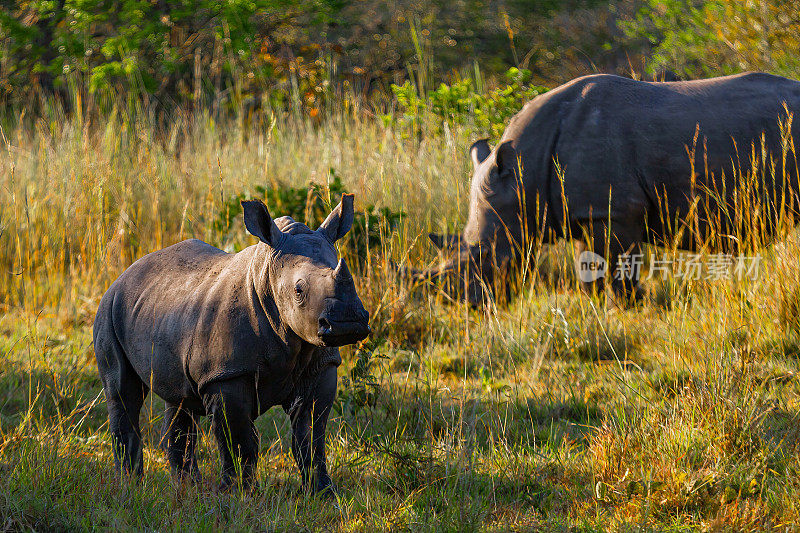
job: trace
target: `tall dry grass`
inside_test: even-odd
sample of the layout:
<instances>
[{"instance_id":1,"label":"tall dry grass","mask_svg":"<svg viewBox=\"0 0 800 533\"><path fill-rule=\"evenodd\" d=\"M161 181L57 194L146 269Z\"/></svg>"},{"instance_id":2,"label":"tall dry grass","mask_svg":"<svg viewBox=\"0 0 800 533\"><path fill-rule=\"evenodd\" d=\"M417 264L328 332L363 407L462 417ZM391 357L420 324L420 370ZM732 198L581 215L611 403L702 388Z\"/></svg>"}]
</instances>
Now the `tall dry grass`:
<instances>
[{"instance_id":1,"label":"tall dry grass","mask_svg":"<svg viewBox=\"0 0 800 533\"><path fill-rule=\"evenodd\" d=\"M59 529L106 527L165 529L451 529L728 529L793 528L799 513L798 358L800 354L798 240L787 219L780 220L776 244L745 199L736 208L753 243L745 252L762 254L761 274L754 279L652 279L644 283L650 295L643 304L622 309L577 293L569 246L530 247L532 273L520 281L511 304L486 311L447 303L434 286L413 292L387 268L388 259L422 264L437 260L422 235L462 226L468 197L470 129L434 127L412 139L361 112L343 109L314 123L280 116L215 122L209 116L179 117L168 127L121 112L102 117L59 114L3 125L0 170L0 473L0 518L12 528ZM161 405L152 395L145 410L146 472L142 485L127 486L113 480L105 415L91 349L91 323L101 294L123 269L141 255L191 236L231 250L254 242L238 224L218 235L213 228L227 198L256 187L326 183L332 168L356 196L358 205L377 204L407 213L401 228L374 251L369 267L357 272L359 290L373 317L374 338L359 348L345 348L339 395L329 435L331 472L340 489L339 510L302 493L286 440L288 425L280 412L260 418L262 458L258 475L263 489L254 495L220 495L213 489L218 457L205 438L199 458L207 481L196 488L171 485L158 443ZM764 165L740 171L747 184L778 167Z\"/></svg>"}]
</instances>

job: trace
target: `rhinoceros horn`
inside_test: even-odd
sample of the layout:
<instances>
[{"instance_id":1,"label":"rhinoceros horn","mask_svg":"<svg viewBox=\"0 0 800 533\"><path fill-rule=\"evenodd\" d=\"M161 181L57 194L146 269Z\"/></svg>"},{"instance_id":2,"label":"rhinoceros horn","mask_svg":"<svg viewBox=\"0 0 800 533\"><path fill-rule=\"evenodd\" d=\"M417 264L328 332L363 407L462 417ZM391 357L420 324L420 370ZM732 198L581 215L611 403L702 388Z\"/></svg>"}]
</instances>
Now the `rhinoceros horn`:
<instances>
[{"instance_id":1,"label":"rhinoceros horn","mask_svg":"<svg viewBox=\"0 0 800 533\"><path fill-rule=\"evenodd\" d=\"M340 258L338 263L335 269L333 274L334 278L337 282L348 282L352 280L352 276L350 272L348 267L343 258Z\"/></svg>"},{"instance_id":2,"label":"rhinoceros horn","mask_svg":"<svg viewBox=\"0 0 800 533\"><path fill-rule=\"evenodd\" d=\"M436 247L443 250L451 249L459 245L462 241L461 235L455 234L445 234L429 233L429 238Z\"/></svg>"},{"instance_id":3,"label":"rhinoceros horn","mask_svg":"<svg viewBox=\"0 0 800 533\"><path fill-rule=\"evenodd\" d=\"M392 261L390 265L398 274L400 278L413 281L422 281L431 280L443 274L452 269L452 265L429 268L424 270L398 265ZM444 251L450 251L456 249L461 249L464 244L463 237L457 234L442 234L430 233L429 238L436 247ZM447 262L452 263L452 260Z\"/></svg>"},{"instance_id":4,"label":"rhinoceros horn","mask_svg":"<svg viewBox=\"0 0 800 533\"><path fill-rule=\"evenodd\" d=\"M435 268L427 269L418 269L401 265L399 265L393 261L390 261L390 265L401 279L416 282L430 280L439 274L439 270Z\"/></svg>"}]
</instances>

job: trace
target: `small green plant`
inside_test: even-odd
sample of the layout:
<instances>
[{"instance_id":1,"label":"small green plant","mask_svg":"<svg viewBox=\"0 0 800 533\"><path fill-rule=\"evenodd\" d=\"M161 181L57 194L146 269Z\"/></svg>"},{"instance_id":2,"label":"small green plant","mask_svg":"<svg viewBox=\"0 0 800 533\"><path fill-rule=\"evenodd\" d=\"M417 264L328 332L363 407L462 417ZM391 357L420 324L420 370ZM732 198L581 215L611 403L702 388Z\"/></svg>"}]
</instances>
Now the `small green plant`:
<instances>
[{"instance_id":1,"label":"small green plant","mask_svg":"<svg viewBox=\"0 0 800 533\"><path fill-rule=\"evenodd\" d=\"M338 396L341 403L342 412L349 412L354 414L366 407L374 407L381 390L381 385L374 373L375 369L375 359L388 357L379 353L385 342L384 338L377 340L368 340L360 344L355 351L355 362L348 376L343 376L338 392Z\"/></svg>"}]
</instances>

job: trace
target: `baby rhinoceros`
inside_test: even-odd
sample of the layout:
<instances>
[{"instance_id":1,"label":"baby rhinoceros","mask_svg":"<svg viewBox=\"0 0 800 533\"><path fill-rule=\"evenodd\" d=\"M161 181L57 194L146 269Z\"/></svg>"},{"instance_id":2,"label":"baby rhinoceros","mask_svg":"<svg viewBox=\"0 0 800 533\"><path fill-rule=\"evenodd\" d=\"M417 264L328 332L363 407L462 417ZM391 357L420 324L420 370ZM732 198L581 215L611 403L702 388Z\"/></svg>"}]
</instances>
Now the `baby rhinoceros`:
<instances>
[{"instance_id":1,"label":"baby rhinoceros","mask_svg":"<svg viewBox=\"0 0 800 533\"><path fill-rule=\"evenodd\" d=\"M198 436L197 417L209 414L222 461L222 488L232 487L241 471L243 487L250 487L258 459L259 439L253 421L272 406L281 405L291 418L293 454L302 475L303 484L317 491L333 491L325 460L325 428L337 385L337 368L341 361L338 347L362 340L369 334L368 315L357 294L352 276L343 260L337 258L334 242L346 234L354 221L353 196L348 194L315 232L286 216L273 221L265 205L259 200L242 202L245 226L261 242L232 255L196 239L184 241L139 259L116 280L102 298L94 324L94 345L99 373L104 386L116 469L140 477L144 469L138 414L150 389L166 401L163 441L173 476L199 478L194 452Z\"/></svg>"}]
</instances>

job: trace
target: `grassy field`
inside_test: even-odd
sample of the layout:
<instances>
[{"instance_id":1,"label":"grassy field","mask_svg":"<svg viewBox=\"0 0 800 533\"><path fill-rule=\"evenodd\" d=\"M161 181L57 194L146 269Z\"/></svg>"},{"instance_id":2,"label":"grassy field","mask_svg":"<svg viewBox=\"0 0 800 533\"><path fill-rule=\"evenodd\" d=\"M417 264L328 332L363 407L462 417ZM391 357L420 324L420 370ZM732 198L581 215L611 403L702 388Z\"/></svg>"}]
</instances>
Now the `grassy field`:
<instances>
[{"instance_id":1,"label":"grassy field","mask_svg":"<svg viewBox=\"0 0 800 533\"><path fill-rule=\"evenodd\" d=\"M463 226L471 168L467 150L475 135L467 128L437 128L411 138L357 112L341 113L311 124L294 119L216 124L208 117L178 120L161 135L147 120L52 115L3 127L0 163L0 529L295 530L658 530L798 530L800 522L800 272L800 238L794 232L764 250L757 279L686 280L674 276L646 281L647 296L642 305L621 309L579 293L568 246L561 244L537 250L536 265L509 306L487 312L450 304L434 287L413 291L396 279L387 260L421 265L437 260L425 233ZM262 434L258 491L250 495L217 493L218 457L206 420L199 459L204 481L198 486L173 485L158 444L163 402L150 395L143 416L146 449L144 481L134 486L114 479L105 407L91 343L91 326L100 296L136 257L192 236L231 250L254 243L236 219L230 228L214 229L227 199L260 185L270 187L328 182L332 170L356 196L357 208L371 203L406 213L401 226L355 270L359 292L372 317L373 338L362 346L344 348L339 393L329 431L329 466L340 495L338 508L303 493L288 444L289 422L277 408L257 421Z\"/></svg>"}]
</instances>

